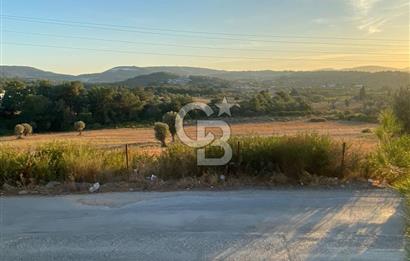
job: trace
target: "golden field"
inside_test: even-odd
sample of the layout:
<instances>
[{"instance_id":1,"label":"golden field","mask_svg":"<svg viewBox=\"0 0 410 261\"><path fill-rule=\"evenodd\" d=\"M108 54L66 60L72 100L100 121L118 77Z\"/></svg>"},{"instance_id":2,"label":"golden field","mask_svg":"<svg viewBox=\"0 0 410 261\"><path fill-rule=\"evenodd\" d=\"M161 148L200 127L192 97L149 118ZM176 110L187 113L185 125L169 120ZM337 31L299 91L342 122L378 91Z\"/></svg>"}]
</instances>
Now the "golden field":
<instances>
[{"instance_id":1,"label":"golden field","mask_svg":"<svg viewBox=\"0 0 410 261\"><path fill-rule=\"evenodd\" d=\"M295 120L282 122L275 121L265 122L256 122L234 123L230 124L233 136L255 135L268 136L273 135L277 136L286 135L294 135L300 133L312 132L320 134L328 135L339 141L345 141L356 147L367 151L373 149L377 144L377 139L375 135L371 133L361 133L365 129L374 129L378 125L368 123L333 121L314 123L303 120ZM42 134L36 134L19 140L14 136L10 136L0 137L0 144L10 145L16 148L27 148L34 147L42 143L58 141L88 143L93 145L105 147L118 146L128 144L138 144L150 148L159 146L155 139L153 130L150 128L119 128L117 129L109 129L84 131L82 136L78 136L77 132L69 132ZM187 126L186 131L189 136L195 136L195 126Z\"/></svg>"}]
</instances>

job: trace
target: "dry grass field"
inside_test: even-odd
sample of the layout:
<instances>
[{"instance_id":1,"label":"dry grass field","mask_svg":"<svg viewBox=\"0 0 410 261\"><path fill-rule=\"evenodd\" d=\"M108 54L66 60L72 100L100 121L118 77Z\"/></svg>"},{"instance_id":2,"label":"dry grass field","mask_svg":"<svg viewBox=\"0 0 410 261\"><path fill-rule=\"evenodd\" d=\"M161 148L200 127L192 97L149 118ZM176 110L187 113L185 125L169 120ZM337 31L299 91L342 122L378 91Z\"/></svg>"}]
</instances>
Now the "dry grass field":
<instances>
[{"instance_id":1,"label":"dry grass field","mask_svg":"<svg viewBox=\"0 0 410 261\"><path fill-rule=\"evenodd\" d=\"M363 134L362 130L375 128L376 124L351 122L339 122L331 121L319 123L312 123L305 120L295 120L297 121L277 122L261 122L235 123L231 124L232 134L237 136L248 135L261 135L265 136L272 135L294 135L300 133L313 132L321 134L329 135L335 139L345 141L356 147L366 151L370 150L376 146L377 140L374 134ZM55 141L62 141L88 143L99 146L114 146L128 144L140 144L149 148L158 147L152 128L121 128L117 129L112 129L85 131L81 137L75 132L56 133L44 134L36 134L17 141L15 136L0 137L0 144L4 144L16 147L27 148L34 147L38 144ZM186 129L189 136L194 136L195 130L195 126L190 126Z\"/></svg>"}]
</instances>

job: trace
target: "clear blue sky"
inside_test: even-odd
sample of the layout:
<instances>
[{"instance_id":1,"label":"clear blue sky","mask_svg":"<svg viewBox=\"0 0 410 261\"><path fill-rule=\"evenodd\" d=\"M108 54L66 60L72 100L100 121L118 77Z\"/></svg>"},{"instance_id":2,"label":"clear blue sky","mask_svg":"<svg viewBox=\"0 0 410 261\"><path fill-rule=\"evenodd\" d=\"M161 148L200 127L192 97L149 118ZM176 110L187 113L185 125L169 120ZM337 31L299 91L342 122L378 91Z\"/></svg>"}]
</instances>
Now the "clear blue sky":
<instances>
[{"instance_id":1,"label":"clear blue sky","mask_svg":"<svg viewBox=\"0 0 410 261\"><path fill-rule=\"evenodd\" d=\"M128 0L104 1L90 0L84 1L62 0L2 0L2 43L2 64L13 65L27 65L58 72L75 74L102 71L115 66L124 65L146 66L163 65L198 66L234 70L284 69L305 70L331 67L336 68L371 64L400 67L409 67L409 0L208 0L204 1L170 0ZM270 35L282 37L255 37L247 36L183 33L179 31L219 32L229 34ZM21 17L30 17L38 19L55 19L78 23L73 26L50 23L44 20L36 20L44 23L31 22ZM108 24L128 27L116 27L112 30L84 27L86 23ZM191 48L186 46L204 46L208 48ZM296 36L306 36L312 38L293 38ZM381 39L394 39L402 41L389 41ZM237 39L211 39L209 38L233 38ZM89 38L105 39L110 41L103 41ZM99 51L90 49L102 49L110 51ZM354 40L335 38L356 38ZM372 41L356 39L377 39ZM64 47L70 48L54 48L49 46ZM156 29L171 30L176 31L161 31Z\"/></svg>"}]
</instances>

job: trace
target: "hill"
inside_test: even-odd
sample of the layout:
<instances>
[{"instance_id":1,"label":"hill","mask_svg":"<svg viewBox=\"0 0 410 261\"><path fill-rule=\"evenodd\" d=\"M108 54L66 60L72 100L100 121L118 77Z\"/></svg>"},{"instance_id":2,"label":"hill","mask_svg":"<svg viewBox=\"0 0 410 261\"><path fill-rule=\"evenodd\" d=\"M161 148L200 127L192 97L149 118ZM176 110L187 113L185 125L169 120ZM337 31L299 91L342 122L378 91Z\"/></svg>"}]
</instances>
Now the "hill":
<instances>
[{"instance_id":1,"label":"hill","mask_svg":"<svg viewBox=\"0 0 410 261\"><path fill-rule=\"evenodd\" d=\"M125 66L120 66L108 70L101 73L90 74L86 74L78 75L79 80L84 82L88 82L103 83L101 82L109 83L122 81L143 75L147 75L162 72L181 76L200 75L205 76L213 74L217 74L224 71L201 68L189 67L166 66L156 67L147 67Z\"/></svg>"},{"instance_id":2,"label":"hill","mask_svg":"<svg viewBox=\"0 0 410 261\"><path fill-rule=\"evenodd\" d=\"M125 85L130 87L141 86L145 86L153 84L158 84L165 83L169 81L174 79L178 79L180 76L177 75L164 72L155 72L157 73L153 73L145 75L141 75L118 83L121 85Z\"/></svg>"},{"instance_id":3,"label":"hill","mask_svg":"<svg viewBox=\"0 0 410 261\"><path fill-rule=\"evenodd\" d=\"M215 77L205 76L192 75L188 76L180 76L180 75L163 72L159 72L146 75L142 75L123 81L109 84L114 85L120 85L129 87L133 88L134 87L150 86L158 88L159 87L163 88L176 87L183 87L194 90L210 88L222 88L233 87L230 81Z\"/></svg>"},{"instance_id":4,"label":"hill","mask_svg":"<svg viewBox=\"0 0 410 261\"><path fill-rule=\"evenodd\" d=\"M344 86L346 87L358 85L364 85L364 86L381 88L388 87L395 88L407 86L410 84L410 75L409 73L394 71L378 72L372 73L368 72L348 71L317 71L313 72L296 72L288 75L282 76L272 81L272 84L278 87L286 87L290 88L295 87L313 87L324 86L329 87Z\"/></svg>"},{"instance_id":5,"label":"hill","mask_svg":"<svg viewBox=\"0 0 410 261\"><path fill-rule=\"evenodd\" d=\"M30 80L39 79L46 79L54 81L66 81L75 80L76 78L77 77L71 75L61 74L45 71L36 68L25 66L0 66L0 77L5 78L18 78Z\"/></svg>"},{"instance_id":6,"label":"hill","mask_svg":"<svg viewBox=\"0 0 410 261\"><path fill-rule=\"evenodd\" d=\"M216 78L229 81L237 81L241 80L250 81L264 81L273 86L295 87L319 86L328 84L349 86L356 84L361 84L371 86L401 86L410 84L410 74L393 68L373 66L359 67L341 70L299 71L273 71L269 70L261 71L232 71L216 70L204 68L170 66L148 67L122 66L110 69L101 73L89 74L83 74L77 76L53 73L26 66L1 66L1 77L6 78L39 79L46 79L54 81L66 81L79 80L86 83L122 83L128 85L145 85L151 83L162 82L180 77L185 78L190 78L194 76L206 77L203 79Z\"/></svg>"},{"instance_id":7,"label":"hill","mask_svg":"<svg viewBox=\"0 0 410 261\"><path fill-rule=\"evenodd\" d=\"M359 66L361 67L357 67L342 69L342 71L351 71L368 72L372 73L377 72L396 71L405 71L405 69L399 69L391 67L375 66Z\"/></svg>"}]
</instances>

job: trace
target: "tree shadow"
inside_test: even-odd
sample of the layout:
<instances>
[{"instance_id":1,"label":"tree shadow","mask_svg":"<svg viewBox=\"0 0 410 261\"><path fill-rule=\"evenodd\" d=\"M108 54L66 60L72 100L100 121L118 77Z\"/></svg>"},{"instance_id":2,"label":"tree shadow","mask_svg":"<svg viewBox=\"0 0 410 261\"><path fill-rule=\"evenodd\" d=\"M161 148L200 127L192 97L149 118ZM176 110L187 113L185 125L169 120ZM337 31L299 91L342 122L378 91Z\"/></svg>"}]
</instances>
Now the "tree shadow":
<instances>
[{"instance_id":1,"label":"tree shadow","mask_svg":"<svg viewBox=\"0 0 410 261\"><path fill-rule=\"evenodd\" d=\"M379 191L375 194L358 192L342 197L325 199L306 196L304 200L309 201L309 207L292 211L291 209L301 203L296 200L290 200L289 205L290 213L295 211L295 215L290 217L283 224L283 217L275 216L268 216L255 230L259 232L260 236L248 242L232 246L215 256L216 260L342 260L404 260L404 214L401 200L391 193Z\"/></svg>"}]
</instances>

